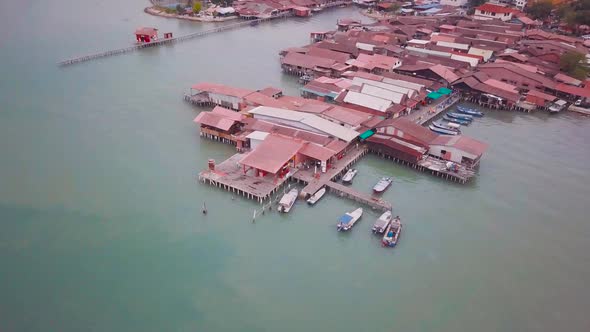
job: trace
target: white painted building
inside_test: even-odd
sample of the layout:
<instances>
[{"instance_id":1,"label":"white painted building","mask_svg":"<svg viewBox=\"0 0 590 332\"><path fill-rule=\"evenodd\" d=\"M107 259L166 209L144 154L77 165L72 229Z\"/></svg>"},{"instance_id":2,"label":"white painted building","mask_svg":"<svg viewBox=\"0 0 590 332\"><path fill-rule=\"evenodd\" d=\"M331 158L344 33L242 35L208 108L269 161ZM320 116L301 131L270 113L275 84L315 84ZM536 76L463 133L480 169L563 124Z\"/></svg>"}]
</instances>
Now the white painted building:
<instances>
[{"instance_id":1,"label":"white painted building","mask_svg":"<svg viewBox=\"0 0 590 332\"><path fill-rule=\"evenodd\" d=\"M510 21L513 17L513 9L509 8L503 6L490 3L487 3L480 6L475 9L474 19L483 20L491 20L498 19L504 21Z\"/></svg>"},{"instance_id":2,"label":"white painted building","mask_svg":"<svg viewBox=\"0 0 590 332\"><path fill-rule=\"evenodd\" d=\"M461 6L465 6L468 4L468 0L441 0L440 3L442 5L449 6L453 6L457 7Z\"/></svg>"}]
</instances>

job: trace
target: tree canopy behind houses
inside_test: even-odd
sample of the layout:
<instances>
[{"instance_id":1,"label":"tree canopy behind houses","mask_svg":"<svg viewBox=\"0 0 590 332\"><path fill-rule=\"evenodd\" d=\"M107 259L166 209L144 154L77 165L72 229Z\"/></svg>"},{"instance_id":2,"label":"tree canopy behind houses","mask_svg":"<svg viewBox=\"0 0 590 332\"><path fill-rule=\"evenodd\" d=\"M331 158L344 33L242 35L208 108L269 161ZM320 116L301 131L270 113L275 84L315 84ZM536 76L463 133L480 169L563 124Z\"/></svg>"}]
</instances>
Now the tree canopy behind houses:
<instances>
[{"instance_id":1,"label":"tree canopy behind houses","mask_svg":"<svg viewBox=\"0 0 590 332\"><path fill-rule=\"evenodd\" d=\"M578 79L583 80L587 77L588 72L588 68L585 61L586 61L585 55L577 52L570 52L572 51L562 54L560 61L560 69L569 75Z\"/></svg>"},{"instance_id":2,"label":"tree canopy behind houses","mask_svg":"<svg viewBox=\"0 0 590 332\"><path fill-rule=\"evenodd\" d=\"M548 18L553 8L553 5L551 0L544 0L542 1L536 2L531 5L527 8L527 13L528 13L535 19L539 19L543 20Z\"/></svg>"},{"instance_id":3,"label":"tree canopy behind houses","mask_svg":"<svg viewBox=\"0 0 590 332\"><path fill-rule=\"evenodd\" d=\"M202 3L200 2L195 2L193 6L193 13L195 13L195 14L200 12L202 8Z\"/></svg>"}]
</instances>

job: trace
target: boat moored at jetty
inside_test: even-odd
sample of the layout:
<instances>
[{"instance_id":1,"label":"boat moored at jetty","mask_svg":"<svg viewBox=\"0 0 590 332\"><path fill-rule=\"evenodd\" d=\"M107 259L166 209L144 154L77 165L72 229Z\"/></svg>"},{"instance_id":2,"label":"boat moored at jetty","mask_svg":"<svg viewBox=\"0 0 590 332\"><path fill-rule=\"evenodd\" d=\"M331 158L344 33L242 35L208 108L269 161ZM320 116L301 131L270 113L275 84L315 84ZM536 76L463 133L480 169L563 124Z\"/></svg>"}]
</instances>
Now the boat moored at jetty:
<instances>
[{"instance_id":1,"label":"boat moored at jetty","mask_svg":"<svg viewBox=\"0 0 590 332\"><path fill-rule=\"evenodd\" d=\"M391 177L382 177L378 182L373 188L373 191L376 193L381 193L387 189L391 184L393 180Z\"/></svg>"},{"instance_id":2,"label":"boat moored at jetty","mask_svg":"<svg viewBox=\"0 0 590 332\"><path fill-rule=\"evenodd\" d=\"M313 205L319 201L325 194L326 193L326 189L327 188L323 187L320 189L310 197L307 201L307 202L309 205Z\"/></svg>"},{"instance_id":3,"label":"boat moored at jetty","mask_svg":"<svg viewBox=\"0 0 590 332\"><path fill-rule=\"evenodd\" d=\"M341 216L338 221L337 226L338 231L347 231L351 229L354 225L361 217L363 213L363 209L362 208L358 208L352 212L348 212Z\"/></svg>"},{"instance_id":4,"label":"boat moored at jetty","mask_svg":"<svg viewBox=\"0 0 590 332\"><path fill-rule=\"evenodd\" d=\"M446 135L458 135L459 133L458 131L454 130L439 128L431 124L429 127L430 130L439 134Z\"/></svg>"},{"instance_id":5,"label":"boat moored at jetty","mask_svg":"<svg viewBox=\"0 0 590 332\"><path fill-rule=\"evenodd\" d=\"M453 112L449 112L445 114L452 118L464 120L468 121L472 121L473 120L473 116L465 114L457 113Z\"/></svg>"},{"instance_id":6,"label":"boat moored at jetty","mask_svg":"<svg viewBox=\"0 0 590 332\"><path fill-rule=\"evenodd\" d=\"M468 125L472 122L471 121L455 118L453 118L447 115L445 115L444 114L443 119L451 123L453 123L461 125Z\"/></svg>"},{"instance_id":7,"label":"boat moored at jetty","mask_svg":"<svg viewBox=\"0 0 590 332\"><path fill-rule=\"evenodd\" d=\"M355 169L349 169L345 174L342 179L343 183L352 183L353 178L355 177L358 171Z\"/></svg>"},{"instance_id":8,"label":"boat moored at jetty","mask_svg":"<svg viewBox=\"0 0 590 332\"><path fill-rule=\"evenodd\" d=\"M278 212L288 213L291 209L295 202L298 196L298 190L296 189L291 189L290 191L283 196L279 202Z\"/></svg>"},{"instance_id":9,"label":"boat moored at jetty","mask_svg":"<svg viewBox=\"0 0 590 332\"><path fill-rule=\"evenodd\" d=\"M479 117L481 117L485 114L480 111L475 110L477 109L468 108L463 106L457 106L457 108L458 112L469 115Z\"/></svg>"},{"instance_id":10,"label":"boat moored at jetty","mask_svg":"<svg viewBox=\"0 0 590 332\"><path fill-rule=\"evenodd\" d=\"M386 211L380 216L374 224L372 230L373 233L378 234L383 234L388 227L392 220L392 215L391 211Z\"/></svg>"},{"instance_id":11,"label":"boat moored at jetty","mask_svg":"<svg viewBox=\"0 0 590 332\"><path fill-rule=\"evenodd\" d=\"M388 247L393 247L397 244L402 227L401 220L398 215L396 216L389 225L386 230L382 240L382 245Z\"/></svg>"}]
</instances>

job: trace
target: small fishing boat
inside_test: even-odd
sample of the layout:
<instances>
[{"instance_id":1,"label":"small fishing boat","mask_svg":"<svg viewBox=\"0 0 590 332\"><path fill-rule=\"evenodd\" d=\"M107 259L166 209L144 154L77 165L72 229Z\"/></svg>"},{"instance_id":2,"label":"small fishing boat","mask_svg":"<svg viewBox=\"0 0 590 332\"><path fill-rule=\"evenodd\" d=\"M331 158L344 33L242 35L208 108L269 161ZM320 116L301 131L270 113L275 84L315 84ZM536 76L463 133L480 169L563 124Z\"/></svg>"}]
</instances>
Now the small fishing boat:
<instances>
[{"instance_id":1,"label":"small fishing boat","mask_svg":"<svg viewBox=\"0 0 590 332\"><path fill-rule=\"evenodd\" d=\"M259 21L257 20L252 21L250 22L250 26L254 26L253 27L258 25Z\"/></svg>"},{"instance_id":2,"label":"small fishing boat","mask_svg":"<svg viewBox=\"0 0 590 332\"><path fill-rule=\"evenodd\" d=\"M283 196L279 202L278 212L288 213L290 211L296 200L298 195L298 190L296 189L291 189L290 191Z\"/></svg>"},{"instance_id":3,"label":"small fishing boat","mask_svg":"<svg viewBox=\"0 0 590 332\"><path fill-rule=\"evenodd\" d=\"M468 125L472 122L470 121L459 119L453 118L446 115L445 116L444 114L443 119L452 123L463 125Z\"/></svg>"},{"instance_id":4,"label":"small fishing boat","mask_svg":"<svg viewBox=\"0 0 590 332\"><path fill-rule=\"evenodd\" d=\"M448 122L446 123L445 124L445 125L451 128L453 128L459 130L460 130L461 125L453 122Z\"/></svg>"},{"instance_id":5,"label":"small fishing boat","mask_svg":"<svg viewBox=\"0 0 590 332\"><path fill-rule=\"evenodd\" d=\"M353 178L355 177L358 171L355 169L349 169L345 174L342 179L343 183L352 183Z\"/></svg>"},{"instance_id":6,"label":"small fishing boat","mask_svg":"<svg viewBox=\"0 0 590 332\"><path fill-rule=\"evenodd\" d=\"M432 125L437 128L453 131L460 133L460 130L457 128L461 126L459 125L453 124L452 126L447 123L447 124L440 122L432 122Z\"/></svg>"},{"instance_id":7,"label":"small fishing boat","mask_svg":"<svg viewBox=\"0 0 590 332\"><path fill-rule=\"evenodd\" d=\"M347 231L351 229L354 225L361 217L363 213L363 209L361 208L357 208L357 209L351 212L346 213L338 219L337 227L338 231Z\"/></svg>"},{"instance_id":8,"label":"small fishing boat","mask_svg":"<svg viewBox=\"0 0 590 332\"><path fill-rule=\"evenodd\" d=\"M461 106L457 106L458 113L459 112L465 114L474 116L479 117L481 117L485 114L481 112L474 109L469 108Z\"/></svg>"},{"instance_id":9,"label":"small fishing boat","mask_svg":"<svg viewBox=\"0 0 590 332\"><path fill-rule=\"evenodd\" d=\"M384 232L388 227L392 220L392 215L391 211L386 211L380 216L374 224L372 230L373 233L378 234L383 234Z\"/></svg>"},{"instance_id":10,"label":"small fishing boat","mask_svg":"<svg viewBox=\"0 0 590 332\"><path fill-rule=\"evenodd\" d=\"M393 180L391 177L382 177L378 182L373 188L373 191L376 193L381 193L387 189L391 184Z\"/></svg>"},{"instance_id":11,"label":"small fishing boat","mask_svg":"<svg viewBox=\"0 0 590 332\"><path fill-rule=\"evenodd\" d=\"M460 133L456 130L451 130L447 129L439 128L431 124L429 127L430 130L439 134L448 135L457 135Z\"/></svg>"},{"instance_id":12,"label":"small fishing boat","mask_svg":"<svg viewBox=\"0 0 590 332\"><path fill-rule=\"evenodd\" d=\"M382 241L382 245L388 247L393 247L397 244L402 227L401 220L398 215L392 221L387 228L384 234Z\"/></svg>"},{"instance_id":13,"label":"small fishing boat","mask_svg":"<svg viewBox=\"0 0 590 332\"><path fill-rule=\"evenodd\" d=\"M325 194L326 193L326 189L327 188L323 187L320 189L310 197L307 201L307 202L309 205L313 205L319 201Z\"/></svg>"},{"instance_id":14,"label":"small fishing boat","mask_svg":"<svg viewBox=\"0 0 590 332\"><path fill-rule=\"evenodd\" d=\"M473 116L465 114L457 113L453 112L449 112L445 114L449 116L449 117L464 120L471 121L473 120Z\"/></svg>"}]
</instances>

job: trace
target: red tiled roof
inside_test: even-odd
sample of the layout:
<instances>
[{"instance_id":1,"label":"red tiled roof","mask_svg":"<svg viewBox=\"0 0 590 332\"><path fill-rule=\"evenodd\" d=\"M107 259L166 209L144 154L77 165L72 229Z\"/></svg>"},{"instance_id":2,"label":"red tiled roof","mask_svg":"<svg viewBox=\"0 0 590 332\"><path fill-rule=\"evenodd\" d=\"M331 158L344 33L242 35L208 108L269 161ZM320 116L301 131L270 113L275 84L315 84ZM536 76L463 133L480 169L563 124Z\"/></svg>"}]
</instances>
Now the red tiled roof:
<instances>
[{"instance_id":1,"label":"red tiled roof","mask_svg":"<svg viewBox=\"0 0 590 332\"><path fill-rule=\"evenodd\" d=\"M554 79L558 81L558 82L562 82L570 85L579 86L583 83L579 80L569 76L562 73L559 73L554 76Z\"/></svg>"},{"instance_id":2,"label":"red tiled roof","mask_svg":"<svg viewBox=\"0 0 590 332\"><path fill-rule=\"evenodd\" d=\"M487 149L488 145L472 138L460 135L458 136L454 136L440 135L431 142L432 145L437 145L450 146L477 156L481 156Z\"/></svg>"},{"instance_id":3,"label":"red tiled roof","mask_svg":"<svg viewBox=\"0 0 590 332\"><path fill-rule=\"evenodd\" d=\"M280 61L284 64L306 68L310 69L314 69L316 67L330 68L331 66L335 64L335 60L304 54L290 52Z\"/></svg>"},{"instance_id":4,"label":"red tiled roof","mask_svg":"<svg viewBox=\"0 0 590 332\"><path fill-rule=\"evenodd\" d=\"M558 91L580 97L590 98L590 90L573 86L564 83L560 83L554 88Z\"/></svg>"},{"instance_id":5,"label":"red tiled roof","mask_svg":"<svg viewBox=\"0 0 590 332\"><path fill-rule=\"evenodd\" d=\"M406 119L402 118L398 118L394 119L388 119L383 121L375 126L375 128L392 127L403 132L403 136L398 136L398 137L426 145L436 138L439 135L424 127Z\"/></svg>"},{"instance_id":6,"label":"red tiled roof","mask_svg":"<svg viewBox=\"0 0 590 332\"><path fill-rule=\"evenodd\" d=\"M262 170L269 173L276 174L290 159L296 155L299 150L303 147L302 141L276 134L272 134L267 136L265 140L260 143L256 149L249 153L239 161L240 164Z\"/></svg>"},{"instance_id":7,"label":"red tiled roof","mask_svg":"<svg viewBox=\"0 0 590 332\"><path fill-rule=\"evenodd\" d=\"M220 106L215 106L213 110L211 112L216 115L230 119L235 121L239 121L243 120L244 116L244 115L234 111L224 108Z\"/></svg>"},{"instance_id":8,"label":"red tiled roof","mask_svg":"<svg viewBox=\"0 0 590 332\"><path fill-rule=\"evenodd\" d=\"M555 96L544 93L537 90L531 89L528 93L527 95L530 95L541 98L547 101L552 101L556 99L556 97Z\"/></svg>"},{"instance_id":9,"label":"red tiled roof","mask_svg":"<svg viewBox=\"0 0 590 332\"><path fill-rule=\"evenodd\" d=\"M211 112L201 112L193 121L200 124L216 128L224 131L228 131L236 122L236 121L220 116Z\"/></svg>"},{"instance_id":10,"label":"red tiled roof","mask_svg":"<svg viewBox=\"0 0 590 332\"><path fill-rule=\"evenodd\" d=\"M307 55L309 55L327 59L334 60L337 62L341 63L345 63L346 61L350 59L350 54L340 52L322 48L314 47L310 47L307 53Z\"/></svg>"},{"instance_id":11,"label":"red tiled roof","mask_svg":"<svg viewBox=\"0 0 590 332\"><path fill-rule=\"evenodd\" d=\"M277 88L271 87L267 87L259 91L262 94L271 97L278 94L282 94L282 90Z\"/></svg>"},{"instance_id":12,"label":"red tiled roof","mask_svg":"<svg viewBox=\"0 0 590 332\"><path fill-rule=\"evenodd\" d=\"M513 9L501 6L488 3L476 7L476 10L480 10L480 11L484 12L503 13L501 14L508 13L514 13L515 11Z\"/></svg>"},{"instance_id":13,"label":"red tiled roof","mask_svg":"<svg viewBox=\"0 0 590 332\"><path fill-rule=\"evenodd\" d=\"M306 142L306 143L300 151L299 149L299 153L321 161L325 161L329 159L337 153L332 150L312 143Z\"/></svg>"},{"instance_id":14,"label":"red tiled roof","mask_svg":"<svg viewBox=\"0 0 590 332\"><path fill-rule=\"evenodd\" d=\"M450 83L459 79L459 76L458 76L452 71L446 67L445 67L441 65L435 65L429 68L429 69Z\"/></svg>"},{"instance_id":15,"label":"red tiled roof","mask_svg":"<svg viewBox=\"0 0 590 332\"><path fill-rule=\"evenodd\" d=\"M234 96L235 97L242 98L254 92L253 90L244 89L227 86L219 84L212 83L208 83L204 82L205 83L194 84L191 88L195 90L203 91L211 93L216 93L224 95Z\"/></svg>"}]
</instances>

